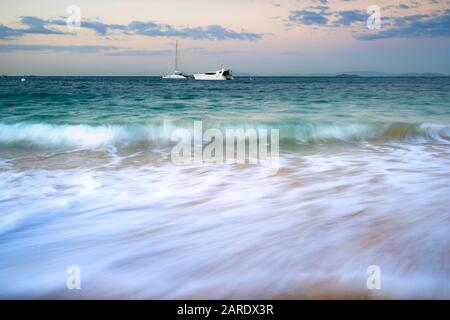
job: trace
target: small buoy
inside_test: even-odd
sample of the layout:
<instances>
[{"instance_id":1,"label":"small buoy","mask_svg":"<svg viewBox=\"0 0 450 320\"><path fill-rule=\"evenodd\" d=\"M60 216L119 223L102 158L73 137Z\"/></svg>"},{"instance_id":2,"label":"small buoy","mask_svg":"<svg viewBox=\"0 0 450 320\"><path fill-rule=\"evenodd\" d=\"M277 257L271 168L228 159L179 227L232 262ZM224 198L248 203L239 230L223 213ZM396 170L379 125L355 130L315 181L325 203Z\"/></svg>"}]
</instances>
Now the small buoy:
<instances>
[{"instance_id":1,"label":"small buoy","mask_svg":"<svg viewBox=\"0 0 450 320\"><path fill-rule=\"evenodd\" d=\"M25 82L27 80L25 78L21 78L21 82Z\"/></svg>"}]
</instances>

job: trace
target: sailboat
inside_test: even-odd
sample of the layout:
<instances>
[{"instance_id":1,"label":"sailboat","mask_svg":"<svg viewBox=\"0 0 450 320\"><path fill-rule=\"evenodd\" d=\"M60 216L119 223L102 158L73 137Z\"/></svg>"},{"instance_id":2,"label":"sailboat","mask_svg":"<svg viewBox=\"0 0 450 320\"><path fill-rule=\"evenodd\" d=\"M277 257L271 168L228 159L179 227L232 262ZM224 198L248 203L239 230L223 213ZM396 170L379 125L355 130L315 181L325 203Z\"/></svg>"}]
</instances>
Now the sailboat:
<instances>
[{"instance_id":1,"label":"sailboat","mask_svg":"<svg viewBox=\"0 0 450 320\"><path fill-rule=\"evenodd\" d=\"M162 75L162 78L165 79L187 79L188 77L187 75L182 72L177 70L178 66L178 42L176 39L175 48L175 61L174 70L172 74L170 74Z\"/></svg>"}]
</instances>

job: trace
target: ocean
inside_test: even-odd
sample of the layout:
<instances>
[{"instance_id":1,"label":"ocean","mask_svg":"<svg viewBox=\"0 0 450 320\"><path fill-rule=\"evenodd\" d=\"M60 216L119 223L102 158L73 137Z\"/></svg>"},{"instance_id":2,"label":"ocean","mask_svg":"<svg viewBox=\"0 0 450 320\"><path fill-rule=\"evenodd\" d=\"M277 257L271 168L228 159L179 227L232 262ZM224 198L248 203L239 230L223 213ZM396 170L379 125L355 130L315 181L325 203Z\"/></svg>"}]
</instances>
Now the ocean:
<instances>
[{"instance_id":1,"label":"ocean","mask_svg":"<svg viewBox=\"0 0 450 320\"><path fill-rule=\"evenodd\" d=\"M107 298L130 299L284 298L293 299L335 298L450 298L450 77L326 78L279 77L237 78L232 81L205 82L190 80L171 81L153 77L27 77L23 83L16 77L0 78L0 298ZM180 164L172 162L173 132L180 128L192 133L195 121L201 121L204 129L279 130L279 160L277 172L261 175L260 164L248 164L196 162ZM78 288L70 287L72 270L77 270Z\"/></svg>"}]
</instances>

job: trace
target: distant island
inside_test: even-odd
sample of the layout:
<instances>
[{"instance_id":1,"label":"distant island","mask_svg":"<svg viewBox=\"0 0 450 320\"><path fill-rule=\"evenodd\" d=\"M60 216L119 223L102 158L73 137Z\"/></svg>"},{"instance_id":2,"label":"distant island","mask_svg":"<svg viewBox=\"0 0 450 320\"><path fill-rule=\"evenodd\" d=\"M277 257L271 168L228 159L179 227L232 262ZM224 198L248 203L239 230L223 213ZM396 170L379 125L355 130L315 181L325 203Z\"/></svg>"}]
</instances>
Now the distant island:
<instances>
[{"instance_id":1,"label":"distant island","mask_svg":"<svg viewBox=\"0 0 450 320\"><path fill-rule=\"evenodd\" d=\"M344 74L339 74L335 75L335 77L342 78L346 78L361 77L360 75L356 74L348 74L342 73Z\"/></svg>"},{"instance_id":2,"label":"distant island","mask_svg":"<svg viewBox=\"0 0 450 320\"><path fill-rule=\"evenodd\" d=\"M377 77L449 77L450 75L439 73L426 72L424 73L415 72L405 73L396 74L383 72L373 71L347 71L349 72L331 73L320 73L298 74L294 76L318 77Z\"/></svg>"}]
</instances>

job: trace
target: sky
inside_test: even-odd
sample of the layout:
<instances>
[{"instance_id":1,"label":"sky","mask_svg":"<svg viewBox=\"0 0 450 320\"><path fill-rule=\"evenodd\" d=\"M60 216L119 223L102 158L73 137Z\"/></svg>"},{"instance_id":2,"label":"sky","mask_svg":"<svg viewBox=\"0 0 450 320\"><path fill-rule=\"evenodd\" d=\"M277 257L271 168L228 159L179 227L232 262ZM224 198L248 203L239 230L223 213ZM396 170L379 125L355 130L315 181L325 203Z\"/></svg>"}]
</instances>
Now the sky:
<instances>
[{"instance_id":1,"label":"sky","mask_svg":"<svg viewBox=\"0 0 450 320\"><path fill-rule=\"evenodd\" d=\"M368 70L392 73L423 72L436 72L450 74L450 0L404 0L398 1L372 0L127 0L0 0L0 74L24 75L159 75L173 71L174 41L179 41L179 69L188 73L215 70L222 64L233 69L235 74L276 75L292 75L318 73L333 73ZM80 28L74 28L74 11L67 11L71 5L80 9ZM378 11L373 10L379 8L379 19L375 21Z\"/></svg>"}]
</instances>

